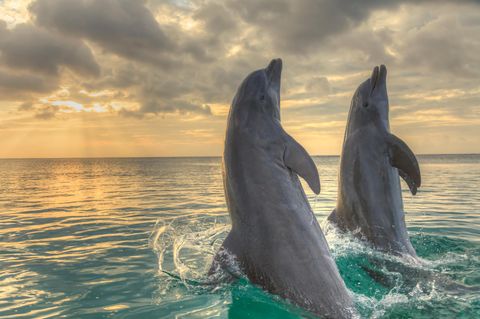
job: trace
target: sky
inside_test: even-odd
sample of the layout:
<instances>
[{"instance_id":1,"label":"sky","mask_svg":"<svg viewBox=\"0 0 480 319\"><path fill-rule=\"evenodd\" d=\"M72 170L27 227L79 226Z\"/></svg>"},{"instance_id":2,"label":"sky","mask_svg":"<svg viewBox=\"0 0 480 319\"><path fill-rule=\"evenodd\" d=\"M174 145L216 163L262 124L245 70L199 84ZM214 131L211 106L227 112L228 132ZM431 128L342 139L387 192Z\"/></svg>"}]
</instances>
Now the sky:
<instances>
[{"instance_id":1,"label":"sky","mask_svg":"<svg viewBox=\"0 0 480 319\"><path fill-rule=\"evenodd\" d=\"M480 1L426 1L268 0L228 0L224 1L192 0L163 1L81 0L0 0L0 157L218 156L222 154L226 120L231 101L241 81L252 71L266 67L272 58L282 57L284 63L281 97L282 123L285 129L313 155L340 155L351 96L359 84L369 77L374 66L385 63L388 70L387 84L390 104L390 122L392 133L403 139L418 154L453 153L480 153Z\"/></svg>"}]
</instances>

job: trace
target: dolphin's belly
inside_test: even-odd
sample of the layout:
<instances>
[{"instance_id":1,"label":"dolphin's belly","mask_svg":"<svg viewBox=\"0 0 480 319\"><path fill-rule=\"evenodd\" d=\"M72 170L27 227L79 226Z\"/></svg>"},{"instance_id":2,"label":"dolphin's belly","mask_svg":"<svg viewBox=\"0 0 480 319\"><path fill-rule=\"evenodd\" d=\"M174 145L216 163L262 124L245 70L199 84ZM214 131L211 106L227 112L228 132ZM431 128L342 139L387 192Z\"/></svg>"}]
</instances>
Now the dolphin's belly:
<instances>
[{"instance_id":1,"label":"dolphin's belly","mask_svg":"<svg viewBox=\"0 0 480 319\"><path fill-rule=\"evenodd\" d=\"M229 206L236 208L232 213L236 215L247 216L244 220L238 217L234 232L236 237L238 259L249 280L270 292L292 300L310 310L321 313L332 313L344 311L336 305L339 300L346 308L352 304L334 261L329 251L327 242L309 205L297 176L286 169L277 171L269 166L262 169L263 174L252 176L243 171L243 180L260 181L275 175L266 191L259 185L246 194L234 190L243 189L244 185L237 185L237 181L226 180L229 202Z\"/></svg>"},{"instance_id":2,"label":"dolphin's belly","mask_svg":"<svg viewBox=\"0 0 480 319\"><path fill-rule=\"evenodd\" d=\"M372 243L376 247L382 250L403 253L415 253L409 241L405 223L399 176L397 170L391 166L387 154L382 147L366 148L360 144L358 148L345 149L342 158L339 189L339 198L336 211L337 216L341 221L342 227L353 232L359 237L363 237Z\"/></svg>"}]
</instances>

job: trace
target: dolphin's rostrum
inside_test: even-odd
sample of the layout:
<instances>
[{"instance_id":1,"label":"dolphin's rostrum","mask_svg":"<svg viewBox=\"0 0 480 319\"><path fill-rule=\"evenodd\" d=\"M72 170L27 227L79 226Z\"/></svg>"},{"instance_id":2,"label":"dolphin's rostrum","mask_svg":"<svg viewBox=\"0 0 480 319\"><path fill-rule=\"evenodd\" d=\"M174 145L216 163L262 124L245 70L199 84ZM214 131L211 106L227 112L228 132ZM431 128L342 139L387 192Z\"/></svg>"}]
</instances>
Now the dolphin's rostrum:
<instances>
[{"instance_id":1,"label":"dolphin's rostrum","mask_svg":"<svg viewBox=\"0 0 480 319\"><path fill-rule=\"evenodd\" d=\"M241 84L233 101L228 118L223 163L224 186L226 199L232 223L232 228L214 260L212 269L224 266L226 253L235 257L241 269L251 282L274 294L279 295L308 310L328 318L351 318L352 301L329 250L326 240L312 211L297 175L305 179L312 190L318 194L320 190L320 182L315 164L303 147L284 131L280 122L280 84L282 65L281 59L273 59L267 68L252 72Z\"/></svg>"},{"instance_id":2,"label":"dolphin's rostrum","mask_svg":"<svg viewBox=\"0 0 480 319\"><path fill-rule=\"evenodd\" d=\"M335 223L343 230L350 230L358 237L365 239L378 249L400 255L409 255L416 258L416 253L410 242L406 227L399 176L403 178L409 186L411 192L414 196L422 182L419 167L414 154L404 142L390 132L388 115L389 108L386 84L386 67L382 65L374 68L371 78L362 83L355 92L352 100L345 134L340 167L337 204L329 219Z\"/></svg>"}]
</instances>

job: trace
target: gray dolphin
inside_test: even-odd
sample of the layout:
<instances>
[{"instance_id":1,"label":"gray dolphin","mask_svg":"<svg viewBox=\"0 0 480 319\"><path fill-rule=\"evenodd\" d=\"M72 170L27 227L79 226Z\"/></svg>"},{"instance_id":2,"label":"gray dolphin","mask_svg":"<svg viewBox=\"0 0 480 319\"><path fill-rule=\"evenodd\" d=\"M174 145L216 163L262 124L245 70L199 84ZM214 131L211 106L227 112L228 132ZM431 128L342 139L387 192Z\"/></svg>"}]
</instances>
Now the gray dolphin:
<instances>
[{"instance_id":1,"label":"gray dolphin","mask_svg":"<svg viewBox=\"0 0 480 319\"><path fill-rule=\"evenodd\" d=\"M390 133L388 114L389 106L386 85L386 67L382 65L374 68L371 78L362 83L355 92L351 103L342 151L339 177L337 207L328 218L343 230L349 230L357 236L367 240L380 250L400 255L409 255L416 258L416 253L410 242L406 227L404 214L399 175L406 181L413 196L422 182L418 163L413 153L405 143L397 137Z\"/></svg>"},{"instance_id":2,"label":"gray dolphin","mask_svg":"<svg viewBox=\"0 0 480 319\"><path fill-rule=\"evenodd\" d=\"M251 73L240 86L232 103L228 119L223 160L223 173L225 196L232 223L232 228L212 263L212 269L228 268L228 256L234 256L242 271L251 282L312 312L328 318L350 318L353 312L351 297L340 275L325 238L313 213L297 175L302 176L317 195L320 191L320 182L315 164L304 148L283 130L280 121L280 86L282 63L281 59L273 59L267 67Z\"/></svg>"}]
</instances>

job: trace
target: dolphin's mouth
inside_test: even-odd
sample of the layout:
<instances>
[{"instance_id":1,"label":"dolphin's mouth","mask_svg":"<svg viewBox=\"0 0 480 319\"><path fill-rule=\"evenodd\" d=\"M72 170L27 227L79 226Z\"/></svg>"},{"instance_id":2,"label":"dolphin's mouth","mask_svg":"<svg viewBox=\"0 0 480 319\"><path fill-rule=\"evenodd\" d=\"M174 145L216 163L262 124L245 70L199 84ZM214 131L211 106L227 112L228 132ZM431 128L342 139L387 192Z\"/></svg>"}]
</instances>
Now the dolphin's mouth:
<instances>
[{"instance_id":1,"label":"dolphin's mouth","mask_svg":"<svg viewBox=\"0 0 480 319\"><path fill-rule=\"evenodd\" d=\"M379 73L379 69L378 66L375 66L372 73L370 80L371 88L371 93L373 93L374 89L375 89L378 78Z\"/></svg>"},{"instance_id":2,"label":"dolphin's mouth","mask_svg":"<svg viewBox=\"0 0 480 319\"><path fill-rule=\"evenodd\" d=\"M386 69L385 65L380 65L380 67L376 66L373 70L370 80L371 88L371 94L374 92L375 88L380 86L380 85L386 81Z\"/></svg>"}]
</instances>

